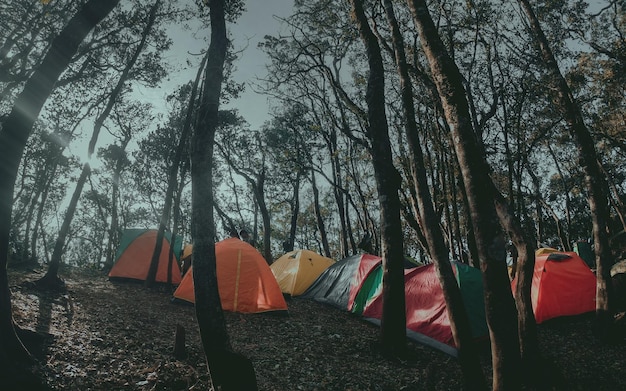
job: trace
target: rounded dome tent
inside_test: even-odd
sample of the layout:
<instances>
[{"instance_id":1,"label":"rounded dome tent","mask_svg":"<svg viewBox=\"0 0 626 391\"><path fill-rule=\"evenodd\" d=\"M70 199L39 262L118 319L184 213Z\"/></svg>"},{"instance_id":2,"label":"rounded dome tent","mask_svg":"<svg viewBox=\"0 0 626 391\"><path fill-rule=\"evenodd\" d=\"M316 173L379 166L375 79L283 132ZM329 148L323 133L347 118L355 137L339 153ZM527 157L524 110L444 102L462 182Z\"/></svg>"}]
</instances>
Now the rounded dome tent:
<instances>
[{"instance_id":1,"label":"rounded dome tent","mask_svg":"<svg viewBox=\"0 0 626 391\"><path fill-rule=\"evenodd\" d=\"M280 287L282 292L294 296L300 295L318 278L320 274L335 262L334 260L323 256L313 251L303 249L289 252L283 255L270 265L270 267Z\"/></svg>"},{"instance_id":2,"label":"rounded dome tent","mask_svg":"<svg viewBox=\"0 0 626 391\"><path fill-rule=\"evenodd\" d=\"M157 230L151 229L126 229L123 233L116 255L116 260L108 275L112 279L129 279L145 281L147 277L150 265L156 244ZM168 275L172 284L177 284L181 282L181 274L178 262L181 250L181 242L178 237L173 246L173 256L170 266L169 252L170 254L171 235L165 232L155 282L168 283ZM168 264L170 267L168 271Z\"/></svg>"},{"instance_id":3,"label":"rounded dome tent","mask_svg":"<svg viewBox=\"0 0 626 391\"><path fill-rule=\"evenodd\" d=\"M270 311L282 311L287 310L287 306L279 286L267 263L260 253L251 245L237 238L228 238L215 244L216 263L218 286L222 307L226 311L246 313L254 313ZM184 276L182 281L174 293L174 298L194 303L195 299L193 280L193 264Z\"/></svg>"},{"instance_id":4,"label":"rounded dome tent","mask_svg":"<svg viewBox=\"0 0 626 391\"><path fill-rule=\"evenodd\" d=\"M353 255L336 262L325 270L316 280L301 296L303 298L312 299L319 302L331 305L344 310L360 313L365 301L381 288L382 277L381 258L377 256L366 253Z\"/></svg>"},{"instance_id":5,"label":"rounded dome tent","mask_svg":"<svg viewBox=\"0 0 626 391\"><path fill-rule=\"evenodd\" d=\"M550 319L563 316L577 315L588 312L595 311L596 277L588 266L580 256L574 252L551 252L536 256L531 289L531 300L536 321L538 324ZM515 294L517 277L510 284Z\"/></svg>"}]
</instances>

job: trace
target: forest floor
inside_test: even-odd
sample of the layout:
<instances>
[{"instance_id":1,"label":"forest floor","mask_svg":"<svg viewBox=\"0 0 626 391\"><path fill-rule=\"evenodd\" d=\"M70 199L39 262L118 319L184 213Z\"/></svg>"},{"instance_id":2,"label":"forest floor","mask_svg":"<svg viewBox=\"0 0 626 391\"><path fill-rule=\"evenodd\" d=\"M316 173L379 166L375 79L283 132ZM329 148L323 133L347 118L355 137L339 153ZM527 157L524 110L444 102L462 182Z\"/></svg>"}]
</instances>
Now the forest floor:
<instances>
[{"instance_id":1,"label":"forest floor","mask_svg":"<svg viewBox=\"0 0 626 391\"><path fill-rule=\"evenodd\" d=\"M9 271L14 317L19 326L46 335L45 343L33 351L40 363L35 370L52 390L208 390L210 381L202 350L193 307L171 303L172 289L164 288L149 290L137 283L113 283L100 273L72 270L61 273L68 290L63 293L40 292L29 283L41 277L41 271ZM409 342L409 359L399 361L384 358L377 347L378 327L346 312L308 300L295 298L288 301L289 315L225 313L232 347L252 360L260 390L291 391L372 390L461 390L460 369L456 359L434 349ZM626 390L626 342L623 337L610 343L601 343L592 332L592 314L548 321L538 327L542 353L562 375L563 383L554 389L574 390ZM179 361L173 357L176 325L185 327L187 356ZM486 376L490 378L489 346L483 347L482 362Z\"/></svg>"}]
</instances>

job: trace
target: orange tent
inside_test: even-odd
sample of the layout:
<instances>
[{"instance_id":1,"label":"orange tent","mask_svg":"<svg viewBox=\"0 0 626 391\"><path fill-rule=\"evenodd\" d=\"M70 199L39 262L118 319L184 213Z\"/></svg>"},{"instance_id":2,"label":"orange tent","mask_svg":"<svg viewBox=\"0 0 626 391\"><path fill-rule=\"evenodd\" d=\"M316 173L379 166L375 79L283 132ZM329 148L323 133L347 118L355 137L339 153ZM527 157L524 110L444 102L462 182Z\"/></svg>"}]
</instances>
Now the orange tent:
<instances>
[{"instance_id":1,"label":"orange tent","mask_svg":"<svg viewBox=\"0 0 626 391\"><path fill-rule=\"evenodd\" d=\"M531 300L536 321L538 324L550 319L563 316L575 315L595 311L596 279L594 274L580 256L574 252L548 252L536 256L531 289ZM516 286L517 278L510 283L514 294Z\"/></svg>"},{"instance_id":2,"label":"orange tent","mask_svg":"<svg viewBox=\"0 0 626 391\"><path fill-rule=\"evenodd\" d=\"M116 261L109 273L109 278L142 280L146 279L156 244L157 230L137 229L126 229L123 234L120 243L116 256ZM166 283L168 282L168 270L170 246L171 241L169 233L165 233L157 270L156 281ZM174 248L174 257L171 264L171 284L177 284L181 282L181 275L178 260L180 253L180 243L175 243Z\"/></svg>"},{"instance_id":3,"label":"orange tent","mask_svg":"<svg viewBox=\"0 0 626 391\"><path fill-rule=\"evenodd\" d=\"M223 310L235 312L248 313L287 310L287 305L280 288L268 264L259 252L251 245L237 238L228 238L215 244L217 277L220 297ZM174 294L174 298L194 303L195 299L193 280L193 265L186 274Z\"/></svg>"}]
</instances>

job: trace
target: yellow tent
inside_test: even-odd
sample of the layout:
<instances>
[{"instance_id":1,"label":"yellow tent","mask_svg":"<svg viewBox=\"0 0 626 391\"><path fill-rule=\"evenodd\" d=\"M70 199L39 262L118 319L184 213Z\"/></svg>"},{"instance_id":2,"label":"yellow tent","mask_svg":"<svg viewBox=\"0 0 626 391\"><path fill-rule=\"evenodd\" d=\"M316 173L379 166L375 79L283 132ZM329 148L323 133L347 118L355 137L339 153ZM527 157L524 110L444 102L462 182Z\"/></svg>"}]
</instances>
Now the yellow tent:
<instances>
[{"instance_id":1,"label":"yellow tent","mask_svg":"<svg viewBox=\"0 0 626 391\"><path fill-rule=\"evenodd\" d=\"M535 253L536 256L553 253L558 252L559 252L559 250L552 248L546 247L542 247L544 248L538 248Z\"/></svg>"},{"instance_id":2,"label":"yellow tent","mask_svg":"<svg viewBox=\"0 0 626 391\"><path fill-rule=\"evenodd\" d=\"M270 267L280 287L282 292L295 296L302 294L317 278L320 274L336 261L309 250L295 250L285 254L272 263Z\"/></svg>"}]
</instances>

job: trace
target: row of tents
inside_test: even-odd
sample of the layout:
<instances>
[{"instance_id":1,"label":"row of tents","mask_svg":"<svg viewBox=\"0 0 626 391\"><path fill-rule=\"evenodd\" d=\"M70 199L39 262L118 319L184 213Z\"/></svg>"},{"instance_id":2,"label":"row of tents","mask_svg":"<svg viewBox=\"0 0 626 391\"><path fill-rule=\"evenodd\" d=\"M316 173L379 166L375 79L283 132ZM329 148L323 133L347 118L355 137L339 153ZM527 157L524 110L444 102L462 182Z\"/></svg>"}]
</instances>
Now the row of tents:
<instances>
[{"instance_id":1,"label":"row of tents","mask_svg":"<svg viewBox=\"0 0 626 391\"><path fill-rule=\"evenodd\" d=\"M218 287L223 309L227 311L250 313L273 311L288 311L285 296L299 297L330 305L356 314L373 323L379 323L382 316L382 258L369 254L359 254L335 261L308 250L296 250L283 255L269 266L260 253L251 245L237 238L228 238L215 244ZM576 315L595 310L596 277L587 264L574 252L562 252L542 249L537 253L531 293L534 312L537 323L561 316ZM456 352L442 290L433 263L421 266L405 269L406 327L409 338L436 348L452 355ZM117 260L109 274L110 279L145 279L156 241L156 230L125 230L116 256ZM485 338L488 334L483 297L482 274L480 270L459 262L452 261L453 270L462 295L473 333L476 338ZM182 277L179 265L183 259L191 254L190 244L183 251L180 242L172 243L170 237L166 235L159 263L156 281L161 282L171 281L177 287L173 295L175 300L194 303L193 266ZM511 283L514 290L516 281Z\"/></svg>"}]
</instances>

